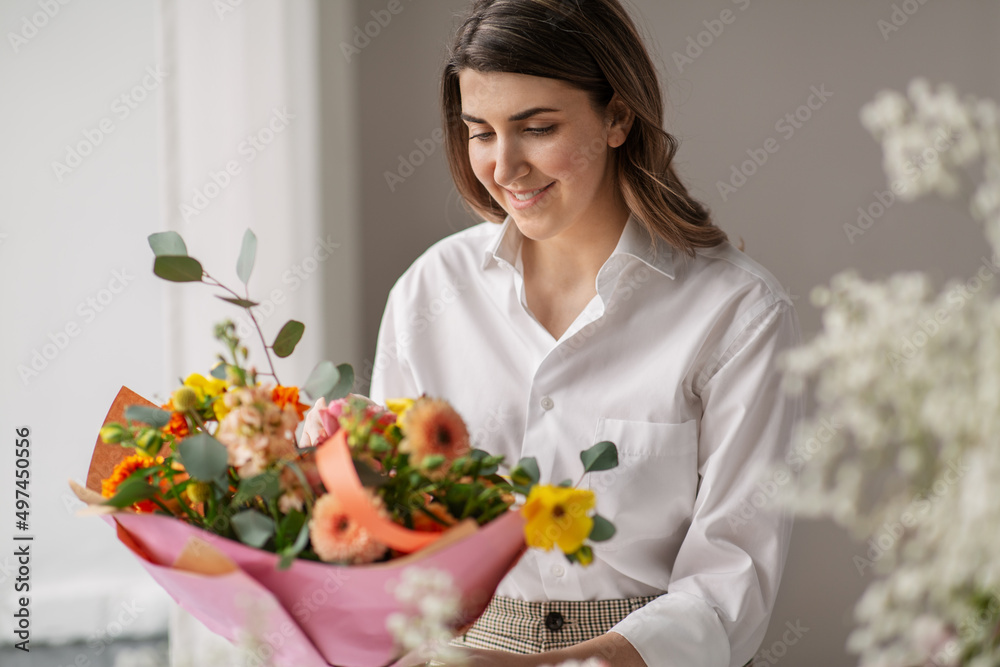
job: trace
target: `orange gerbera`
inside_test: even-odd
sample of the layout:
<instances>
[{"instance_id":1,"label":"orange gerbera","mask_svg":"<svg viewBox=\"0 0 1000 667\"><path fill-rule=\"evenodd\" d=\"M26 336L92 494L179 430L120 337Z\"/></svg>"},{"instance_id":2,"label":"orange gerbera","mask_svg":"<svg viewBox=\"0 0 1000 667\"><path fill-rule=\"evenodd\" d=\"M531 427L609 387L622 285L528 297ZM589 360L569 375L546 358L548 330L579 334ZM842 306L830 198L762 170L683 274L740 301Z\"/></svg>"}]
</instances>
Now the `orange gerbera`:
<instances>
[{"instance_id":1,"label":"orange gerbera","mask_svg":"<svg viewBox=\"0 0 1000 667\"><path fill-rule=\"evenodd\" d=\"M309 524L310 536L314 551L325 562L344 562L352 564L361 564L373 562L386 553L386 547L374 539L369 532L347 513L338 499L331 492L319 497L313 508L313 514Z\"/></svg>"},{"instance_id":2,"label":"orange gerbera","mask_svg":"<svg viewBox=\"0 0 1000 667\"><path fill-rule=\"evenodd\" d=\"M443 400L421 397L403 414L403 426L404 438L400 445L400 451L410 454L411 463L419 467L422 461L429 456L439 455L444 457L446 463L435 470L436 476L443 475L450 462L470 452L469 435L464 421L450 404Z\"/></svg>"},{"instance_id":3,"label":"orange gerbera","mask_svg":"<svg viewBox=\"0 0 1000 667\"><path fill-rule=\"evenodd\" d=\"M296 386L289 387L278 385L273 388L271 395L271 399L278 407L284 409L285 405L290 405L294 407L298 415L300 422L304 417L305 412L309 410L310 406L299 402L299 390Z\"/></svg>"},{"instance_id":4,"label":"orange gerbera","mask_svg":"<svg viewBox=\"0 0 1000 667\"><path fill-rule=\"evenodd\" d=\"M135 471L163 463L163 457L159 456L154 459L141 455L132 455L120 462L114 469L111 475L102 481L102 497L111 498L117 493L119 485ZM141 513L150 513L156 510L156 504L149 500L142 500L132 505L134 510Z\"/></svg>"}]
</instances>

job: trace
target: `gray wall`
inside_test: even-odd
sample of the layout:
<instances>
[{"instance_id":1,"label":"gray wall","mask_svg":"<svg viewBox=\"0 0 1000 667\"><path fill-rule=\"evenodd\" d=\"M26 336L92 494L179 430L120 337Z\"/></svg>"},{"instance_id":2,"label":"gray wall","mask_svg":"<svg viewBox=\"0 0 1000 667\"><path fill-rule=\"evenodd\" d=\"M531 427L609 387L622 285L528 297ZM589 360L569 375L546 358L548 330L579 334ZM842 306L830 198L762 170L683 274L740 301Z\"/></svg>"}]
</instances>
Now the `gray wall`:
<instances>
[{"instance_id":1,"label":"gray wall","mask_svg":"<svg viewBox=\"0 0 1000 667\"><path fill-rule=\"evenodd\" d=\"M896 203L863 234L849 242L843 225L856 222L858 206L868 207L885 187L880 148L858 122L858 109L884 87L902 90L913 76L924 75L934 84L950 81L963 93L999 98L1000 8L996 3L974 0L904 4L918 8L899 29L883 36L878 21L891 21L894 2L766 2L754 0L673 3L635 0L629 5L645 30L662 75L668 104L667 129L682 140L677 162L690 188L713 210L717 223L735 239L744 238L747 253L769 268L792 292L807 339L819 329L819 312L807 301L810 289L846 267L856 267L867 278L881 277L900 270L927 270L939 279L973 273L988 246L962 204L930 200L914 205ZM432 242L474 223L459 204L440 147L392 192L383 173L399 169L399 155L409 155L439 127L438 84L445 43L466 0L438 0L422 3L403 0L404 9L352 60L358 71L361 160L365 359L371 360L385 295L399 274ZM780 641L786 622L810 628L795 645L776 648L777 662L821 667L856 663L843 649L850 626L852 605L872 575L858 576L851 557L866 550L828 522L798 521L765 649ZM771 136L780 147L745 185L724 200L715 184ZM726 8L736 18L681 72L673 57ZM777 121L805 102L812 86L823 86L833 95L790 137L774 128ZM356 0L356 22L361 26L386 5L385 0Z\"/></svg>"}]
</instances>

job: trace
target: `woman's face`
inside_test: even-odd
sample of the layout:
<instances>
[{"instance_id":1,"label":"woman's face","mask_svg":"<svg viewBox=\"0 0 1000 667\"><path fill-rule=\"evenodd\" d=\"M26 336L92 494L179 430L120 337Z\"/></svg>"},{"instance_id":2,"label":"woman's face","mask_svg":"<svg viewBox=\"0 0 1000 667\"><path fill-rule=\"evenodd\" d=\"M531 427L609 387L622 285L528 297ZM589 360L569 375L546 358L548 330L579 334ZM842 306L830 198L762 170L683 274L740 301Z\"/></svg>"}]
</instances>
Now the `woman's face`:
<instances>
[{"instance_id":1,"label":"woman's face","mask_svg":"<svg viewBox=\"0 0 1000 667\"><path fill-rule=\"evenodd\" d=\"M486 73L465 69L459 75L462 104L462 117L469 129L469 158L477 178L509 214L525 236L538 241L554 238L570 230L584 233L594 225L607 224L609 217L621 212L617 202L610 150L624 143L628 131L618 123L607 122L593 110L587 93L559 80L512 73Z\"/></svg>"}]
</instances>

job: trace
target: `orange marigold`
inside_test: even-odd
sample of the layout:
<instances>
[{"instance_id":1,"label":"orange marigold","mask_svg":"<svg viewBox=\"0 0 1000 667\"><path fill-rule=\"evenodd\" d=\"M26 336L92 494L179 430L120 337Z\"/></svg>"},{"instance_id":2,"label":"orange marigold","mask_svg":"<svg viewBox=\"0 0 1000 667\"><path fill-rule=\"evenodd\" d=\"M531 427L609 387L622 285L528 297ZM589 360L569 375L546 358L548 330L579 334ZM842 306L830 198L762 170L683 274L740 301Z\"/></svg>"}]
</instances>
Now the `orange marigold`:
<instances>
[{"instance_id":1,"label":"orange marigold","mask_svg":"<svg viewBox=\"0 0 1000 667\"><path fill-rule=\"evenodd\" d=\"M116 494L119 486L123 481L136 471L144 468L163 463L164 459L161 455L154 459L141 455L132 455L120 462L114 469L111 475L102 481L102 497L111 498ZM149 500L142 500L131 506L139 513L150 513L156 510L156 504Z\"/></svg>"},{"instance_id":2,"label":"orange marigold","mask_svg":"<svg viewBox=\"0 0 1000 667\"><path fill-rule=\"evenodd\" d=\"M187 436L190 432L188 423L184 415L179 412L173 412L167 425L162 428L163 435L174 435L177 439L181 439Z\"/></svg>"},{"instance_id":3,"label":"orange marigold","mask_svg":"<svg viewBox=\"0 0 1000 667\"><path fill-rule=\"evenodd\" d=\"M310 406L299 402L299 389L293 386L289 387L278 385L273 388L271 395L271 400L280 408L284 409L285 405L290 405L294 407L298 415L300 422L304 417L305 412L309 410Z\"/></svg>"}]
</instances>

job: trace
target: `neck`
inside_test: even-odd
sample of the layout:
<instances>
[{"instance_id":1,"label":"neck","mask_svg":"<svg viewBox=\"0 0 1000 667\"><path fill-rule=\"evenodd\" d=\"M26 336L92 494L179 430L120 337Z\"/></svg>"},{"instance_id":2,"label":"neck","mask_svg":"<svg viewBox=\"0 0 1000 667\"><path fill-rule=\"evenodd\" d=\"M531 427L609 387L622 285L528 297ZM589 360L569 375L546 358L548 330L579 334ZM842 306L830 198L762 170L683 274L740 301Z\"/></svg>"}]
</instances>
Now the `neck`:
<instances>
[{"instance_id":1,"label":"neck","mask_svg":"<svg viewBox=\"0 0 1000 667\"><path fill-rule=\"evenodd\" d=\"M599 271L616 246L629 217L629 209L622 207L612 213L594 216L588 224L575 224L558 236L539 241L523 237L521 252L525 275L541 279L554 287L569 288L593 285Z\"/></svg>"}]
</instances>

